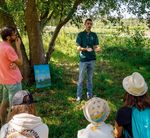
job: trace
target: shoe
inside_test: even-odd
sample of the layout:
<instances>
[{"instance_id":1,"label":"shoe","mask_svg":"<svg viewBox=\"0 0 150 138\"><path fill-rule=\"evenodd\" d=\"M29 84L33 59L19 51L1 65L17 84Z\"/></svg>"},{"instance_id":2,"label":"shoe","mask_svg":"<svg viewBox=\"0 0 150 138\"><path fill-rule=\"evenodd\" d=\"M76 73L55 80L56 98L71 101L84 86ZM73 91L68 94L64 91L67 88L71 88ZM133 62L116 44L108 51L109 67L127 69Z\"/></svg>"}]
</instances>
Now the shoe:
<instances>
[{"instance_id":1,"label":"shoe","mask_svg":"<svg viewBox=\"0 0 150 138\"><path fill-rule=\"evenodd\" d=\"M80 97L77 97L76 101L78 102L82 99Z\"/></svg>"},{"instance_id":2,"label":"shoe","mask_svg":"<svg viewBox=\"0 0 150 138\"><path fill-rule=\"evenodd\" d=\"M90 95L87 94L87 98L88 100L92 98L94 96Z\"/></svg>"}]
</instances>

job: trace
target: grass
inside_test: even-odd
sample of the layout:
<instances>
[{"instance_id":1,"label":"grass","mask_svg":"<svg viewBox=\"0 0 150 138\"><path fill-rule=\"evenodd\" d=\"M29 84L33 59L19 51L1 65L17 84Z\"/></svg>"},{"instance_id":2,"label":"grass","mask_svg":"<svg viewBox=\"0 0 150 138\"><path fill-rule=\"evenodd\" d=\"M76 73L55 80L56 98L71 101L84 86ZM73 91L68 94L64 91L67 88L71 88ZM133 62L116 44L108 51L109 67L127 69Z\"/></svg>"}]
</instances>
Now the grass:
<instances>
[{"instance_id":1,"label":"grass","mask_svg":"<svg viewBox=\"0 0 150 138\"><path fill-rule=\"evenodd\" d=\"M38 113L42 118L45 123L49 126L49 138L77 138L77 130L84 128L88 123L84 117L82 110L83 105L86 101L86 94L85 81L84 84L83 95L83 99L81 103L77 103L75 100L76 96L76 85L78 77L78 54L76 50L75 41L75 37L67 35L62 33L57 40L55 52L54 52L50 62L52 79L52 87L44 89L40 89L30 88L34 94L35 98L39 101L37 104L37 109ZM122 87L122 79L133 72L136 71L140 72L145 78L148 85L150 84L149 61L150 57L149 44L150 40L142 38L140 42L136 42L133 37L129 38L109 37L99 36L101 41L102 48L102 52L97 55L96 69L95 69L93 82L94 84L94 95L106 99L110 105L111 111L110 115L106 122L114 125L114 121L116 112L119 107L123 104L124 91ZM138 46L142 43L145 43L141 46Z\"/></svg>"},{"instance_id":2,"label":"grass","mask_svg":"<svg viewBox=\"0 0 150 138\"><path fill-rule=\"evenodd\" d=\"M83 95L83 99L80 103L75 101L76 95L76 85L78 77L78 61L79 59L75 44L75 35L69 35L62 32L57 40L56 44L56 48L49 63L51 72L52 86L47 88L41 89L37 89L33 86L28 88L26 86L25 88L30 90L33 94L38 103L36 103L37 110L37 114L42 117L43 121L48 125L49 129L49 138L77 138L77 130L84 128L89 123L84 117L82 109L83 105L87 101L86 97L86 93L85 82L84 83ZM102 52L97 54L96 68L95 69L93 82L94 88L94 95L103 98L107 100L111 109L110 115L106 122L114 125L114 121L116 112L118 108L122 106L123 102L124 91L122 87L122 80L125 76L129 75L135 71L140 72L144 77L149 87L150 85L150 74L149 72L150 68L149 64L150 58L150 49L149 51L150 43L150 39L145 39L141 36L135 34L134 36L128 37L116 37L109 36L99 35L100 40L102 49ZM49 40L49 35L45 35L43 40ZM45 45L48 45L47 41L45 41ZM139 39L135 39L138 37Z\"/></svg>"}]
</instances>

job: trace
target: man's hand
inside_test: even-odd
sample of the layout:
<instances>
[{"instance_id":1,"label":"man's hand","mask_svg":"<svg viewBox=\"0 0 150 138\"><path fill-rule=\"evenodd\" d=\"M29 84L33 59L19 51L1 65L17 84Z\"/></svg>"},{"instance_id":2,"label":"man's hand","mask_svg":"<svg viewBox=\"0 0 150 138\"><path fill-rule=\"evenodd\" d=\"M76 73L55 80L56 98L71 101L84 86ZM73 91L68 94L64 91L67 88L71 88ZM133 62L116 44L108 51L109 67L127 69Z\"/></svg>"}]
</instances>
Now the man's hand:
<instances>
[{"instance_id":1,"label":"man's hand","mask_svg":"<svg viewBox=\"0 0 150 138\"><path fill-rule=\"evenodd\" d=\"M15 70L17 67L18 66L14 63L11 63L9 66L9 68Z\"/></svg>"},{"instance_id":2,"label":"man's hand","mask_svg":"<svg viewBox=\"0 0 150 138\"><path fill-rule=\"evenodd\" d=\"M19 49L20 49L21 41L19 37L18 36L15 40L16 48Z\"/></svg>"},{"instance_id":3,"label":"man's hand","mask_svg":"<svg viewBox=\"0 0 150 138\"><path fill-rule=\"evenodd\" d=\"M93 49L91 48L87 48L88 53L89 52L93 51Z\"/></svg>"},{"instance_id":4,"label":"man's hand","mask_svg":"<svg viewBox=\"0 0 150 138\"><path fill-rule=\"evenodd\" d=\"M94 51L95 49L95 52L100 52L101 51L100 47L95 47Z\"/></svg>"}]
</instances>

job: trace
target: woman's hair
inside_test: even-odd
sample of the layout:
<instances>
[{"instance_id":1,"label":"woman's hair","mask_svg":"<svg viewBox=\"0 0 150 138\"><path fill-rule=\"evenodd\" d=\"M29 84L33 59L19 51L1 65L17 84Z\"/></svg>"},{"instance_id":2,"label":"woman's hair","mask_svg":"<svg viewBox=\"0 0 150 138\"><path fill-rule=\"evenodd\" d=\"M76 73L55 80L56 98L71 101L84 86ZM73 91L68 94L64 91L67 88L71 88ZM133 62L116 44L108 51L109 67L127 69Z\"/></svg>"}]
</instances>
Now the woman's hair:
<instances>
[{"instance_id":1,"label":"woman's hair","mask_svg":"<svg viewBox=\"0 0 150 138\"><path fill-rule=\"evenodd\" d=\"M131 107L135 107L139 109L140 110L144 110L146 108L150 108L150 96L149 98L148 93L145 94L141 96L134 96L126 92L124 98L124 106Z\"/></svg>"},{"instance_id":2,"label":"woman's hair","mask_svg":"<svg viewBox=\"0 0 150 138\"><path fill-rule=\"evenodd\" d=\"M9 113L7 121L10 121L13 117L15 115L22 113L26 113L36 115L35 105L33 104L20 104L22 105L17 105L12 107L10 113Z\"/></svg>"}]
</instances>

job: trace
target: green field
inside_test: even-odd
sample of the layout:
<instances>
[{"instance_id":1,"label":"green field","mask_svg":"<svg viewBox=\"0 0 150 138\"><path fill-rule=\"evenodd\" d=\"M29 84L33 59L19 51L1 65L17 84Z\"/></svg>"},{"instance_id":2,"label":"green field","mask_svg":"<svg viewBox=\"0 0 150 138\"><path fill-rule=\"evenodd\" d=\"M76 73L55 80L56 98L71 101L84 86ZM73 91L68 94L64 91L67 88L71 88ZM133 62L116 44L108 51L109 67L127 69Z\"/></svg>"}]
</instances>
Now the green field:
<instances>
[{"instance_id":1,"label":"green field","mask_svg":"<svg viewBox=\"0 0 150 138\"><path fill-rule=\"evenodd\" d=\"M49 61L51 72L52 82L52 86L48 88L42 89L35 89L35 86L28 88L33 92L35 97L38 101L40 102L36 103L37 109L37 113L42 117L44 122L49 126L49 138L76 138L78 130L85 127L88 123L84 117L82 110L83 105L86 101L86 87L84 87L83 94L83 100L79 103L75 101L76 95L76 85L78 77L78 59L79 61L78 53L76 49L75 41L76 33L67 33L62 31L59 36L56 43L56 47L50 62ZM108 101L111 108L111 112L109 117L106 122L110 123L114 126L114 120L117 109L123 104L124 91L122 87L122 81L124 77L131 74L132 72L137 71L141 73L150 87L150 50L149 51L150 43L150 39L143 37L142 33L135 31L135 33L128 37L124 37L110 36L99 34L100 44L102 52L97 54L97 58L96 67L94 75L94 95L105 99ZM45 46L48 45L49 34L45 35L44 34Z\"/></svg>"}]
</instances>

